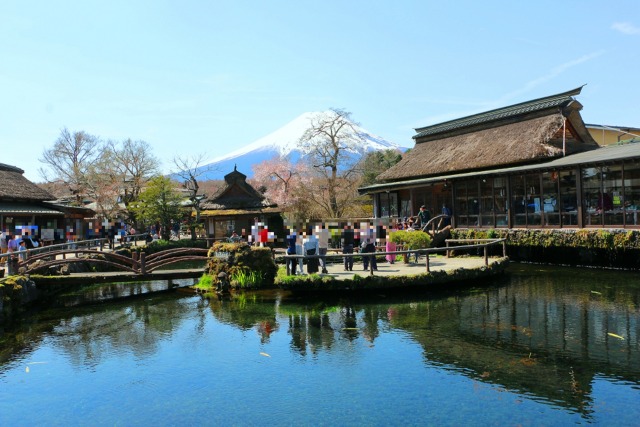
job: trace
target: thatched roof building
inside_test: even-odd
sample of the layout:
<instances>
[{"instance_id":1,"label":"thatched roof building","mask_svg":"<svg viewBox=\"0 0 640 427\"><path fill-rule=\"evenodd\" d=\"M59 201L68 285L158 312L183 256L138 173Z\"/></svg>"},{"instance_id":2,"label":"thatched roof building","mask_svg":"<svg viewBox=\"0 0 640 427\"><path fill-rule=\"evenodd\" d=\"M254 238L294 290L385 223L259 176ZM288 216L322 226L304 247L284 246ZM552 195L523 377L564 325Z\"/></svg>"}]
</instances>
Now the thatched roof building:
<instances>
[{"instance_id":1,"label":"thatched roof building","mask_svg":"<svg viewBox=\"0 0 640 427\"><path fill-rule=\"evenodd\" d=\"M280 216L282 209L267 199L258 191L246 182L246 176L235 169L224 177L225 185L216 193L202 203L201 217L204 221L208 234L216 238L223 238L227 236L235 229L239 234L244 230L245 235L250 234L256 218L263 224L270 223L269 229L274 230L282 227L282 220Z\"/></svg>"},{"instance_id":2,"label":"thatched roof building","mask_svg":"<svg viewBox=\"0 0 640 427\"><path fill-rule=\"evenodd\" d=\"M14 166L0 163L0 201L18 201L39 202L56 199L50 193L39 187L24 177L24 170Z\"/></svg>"},{"instance_id":3,"label":"thatched roof building","mask_svg":"<svg viewBox=\"0 0 640 427\"><path fill-rule=\"evenodd\" d=\"M570 91L426 127L416 129L415 146L398 164L381 174L377 179L385 182L444 174L453 172L479 170L491 167L516 165L548 160L565 155L598 148L597 144L589 134L578 112L583 106L571 96L580 94L581 88Z\"/></svg>"},{"instance_id":4,"label":"thatched roof building","mask_svg":"<svg viewBox=\"0 0 640 427\"><path fill-rule=\"evenodd\" d=\"M627 131L616 133L617 143L603 148L595 141L579 114L583 106L573 97L580 94L582 87L569 91L430 126L415 129L415 147L403 156L401 161L377 177L378 183L358 189L360 193L373 195L375 216L392 222L399 218L414 216L423 204L433 215L443 212L455 227L555 228L610 227L640 228L640 144L631 139L622 142L621 136L634 134Z\"/></svg>"}]
</instances>

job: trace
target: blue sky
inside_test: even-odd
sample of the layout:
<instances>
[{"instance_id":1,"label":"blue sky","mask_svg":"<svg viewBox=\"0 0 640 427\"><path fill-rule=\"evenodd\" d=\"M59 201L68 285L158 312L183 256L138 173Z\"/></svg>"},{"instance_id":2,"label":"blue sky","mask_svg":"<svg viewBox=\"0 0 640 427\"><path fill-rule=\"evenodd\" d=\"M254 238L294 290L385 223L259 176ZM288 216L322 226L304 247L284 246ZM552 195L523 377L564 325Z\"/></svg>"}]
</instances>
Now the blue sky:
<instances>
[{"instance_id":1,"label":"blue sky","mask_svg":"<svg viewBox=\"0 0 640 427\"><path fill-rule=\"evenodd\" d=\"M129 139L149 141L167 173L175 155L207 154L207 159L226 154L277 129L304 112L344 107L365 129L403 146L412 146L415 128L569 90L587 84L578 99L584 106L582 114L586 123L640 127L640 0L595 1L583 0L552 1L320 1L92 1L58 1L3 2L0 8L0 148L0 162L24 168L26 177L38 183L41 152L52 145L63 127L115 140Z\"/></svg>"}]
</instances>

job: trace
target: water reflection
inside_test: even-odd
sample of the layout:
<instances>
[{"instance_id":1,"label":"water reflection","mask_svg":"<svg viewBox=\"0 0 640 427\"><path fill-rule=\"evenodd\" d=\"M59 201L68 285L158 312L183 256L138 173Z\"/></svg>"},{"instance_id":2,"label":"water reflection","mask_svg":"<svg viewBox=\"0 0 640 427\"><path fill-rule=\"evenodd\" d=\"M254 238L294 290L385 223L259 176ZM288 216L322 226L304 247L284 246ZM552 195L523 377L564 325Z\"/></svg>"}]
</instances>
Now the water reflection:
<instances>
[{"instance_id":1,"label":"water reflection","mask_svg":"<svg viewBox=\"0 0 640 427\"><path fill-rule=\"evenodd\" d=\"M445 371L461 382L470 381L476 386L528 396L533 400L579 414L583 419L604 421L593 416L597 402L595 397L603 382L630 384L634 389L640 389L640 279L627 272L601 272L514 265L508 277L492 286L456 292L429 294L375 295L358 299L344 297L304 298L285 292L259 292L239 294L223 299L166 294L81 308L52 310L34 314L17 327L0 333L0 379L5 378L16 360L28 360L27 354L52 345L51 353L61 353L77 371L113 365L118 373L117 364L107 362L129 356L137 360L161 359L175 361L175 356L164 348L179 335L190 334L189 342L194 343L193 360L180 359L181 375L193 370L205 377L208 370L201 367L221 363L214 371L216 382L237 383L238 374L225 377L227 370L241 369L240 378L250 375L241 366L256 366L248 349L268 347L281 354L273 363L280 363L278 373L296 368L311 377L334 371L334 365L366 364L362 360L369 358L379 363L393 351L393 363L414 364L417 357L410 356L410 348L418 348L418 364L425 370ZM407 377L398 383L409 392L425 386ZM297 365L287 364L286 352L292 355ZM423 381L424 372L406 370ZM280 375L269 379L282 388ZM227 364L230 357L240 366ZM370 398L363 389L362 401ZM245 387L260 387L259 381Z\"/></svg>"},{"instance_id":2,"label":"water reflection","mask_svg":"<svg viewBox=\"0 0 640 427\"><path fill-rule=\"evenodd\" d=\"M540 267L522 266L511 275L509 282L482 289L430 296L404 295L400 297L377 296L367 301L350 301L345 299L301 301L281 293L271 301L267 294L240 297L241 301L216 302L210 305L213 315L222 321L234 324L243 329L255 328L264 342L268 342L271 333L280 329L284 322L291 340L290 347L300 355L357 351L349 343L361 338L374 345L382 330L401 330L423 347L425 363L457 372L480 382L492 384L566 407L586 415L590 414L592 387L597 377L607 377L640 385L640 346L638 338L640 327L640 285L633 275L623 272L609 272L610 280L594 279L591 271L561 270L537 271L535 277L530 276Z\"/></svg>"}]
</instances>

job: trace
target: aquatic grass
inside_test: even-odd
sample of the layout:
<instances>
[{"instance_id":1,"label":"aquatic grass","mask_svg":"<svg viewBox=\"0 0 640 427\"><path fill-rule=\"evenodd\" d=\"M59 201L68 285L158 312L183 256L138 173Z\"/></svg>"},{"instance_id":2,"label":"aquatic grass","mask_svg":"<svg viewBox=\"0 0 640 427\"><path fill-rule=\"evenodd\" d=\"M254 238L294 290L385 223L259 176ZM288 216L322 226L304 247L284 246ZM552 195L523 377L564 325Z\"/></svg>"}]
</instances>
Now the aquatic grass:
<instances>
[{"instance_id":1,"label":"aquatic grass","mask_svg":"<svg viewBox=\"0 0 640 427\"><path fill-rule=\"evenodd\" d=\"M260 287L263 283L263 277L262 273L257 271L252 271L240 270L231 276L231 282L236 284L236 288L237 287L241 289L251 288L255 288Z\"/></svg>"},{"instance_id":2,"label":"aquatic grass","mask_svg":"<svg viewBox=\"0 0 640 427\"><path fill-rule=\"evenodd\" d=\"M197 283L193 286L195 289L207 291L213 289L215 285L214 284L213 276L206 274L204 274Z\"/></svg>"}]
</instances>

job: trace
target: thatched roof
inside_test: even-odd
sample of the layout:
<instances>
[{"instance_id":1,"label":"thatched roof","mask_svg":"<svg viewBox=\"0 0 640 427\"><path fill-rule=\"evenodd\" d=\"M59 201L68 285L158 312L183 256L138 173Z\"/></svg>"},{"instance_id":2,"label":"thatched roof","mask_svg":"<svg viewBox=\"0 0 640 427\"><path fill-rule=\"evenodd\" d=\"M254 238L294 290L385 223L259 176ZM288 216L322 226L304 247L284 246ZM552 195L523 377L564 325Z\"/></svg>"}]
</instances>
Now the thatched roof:
<instances>
[{"instance_id":1,"label":"thatched roof","mask_svg":"<svg viewBox=\"0 0 640 427\"><path fill-rule=\"evenodd\" d=\"M0 163L0 200L5 201L31 201L36 202L56 199L50 193L42 189L24 177L24 171L17 167Z\"/></svg>"},{"instance_id":2,"label":"thatched roof","mask_svg":"<svg viewBox=\"0 0 640 427\"><path fill-rule=\"evenodd\" d=\"M240 211L250 209L258 209L271 208L277 206L269 201L258 191L246 182L246 176L238 171L234 167L234 171L225 176L225 186L221 188L218 192L208 199L202 205L203 211L237 210Z\"/></svg>"},{"instance_id":3,"label":"thatched roof","mask_svg":"<svg viewBox=\"0 0 640 427\"><path fill-rule=\"evenodd\" d=\"M416 129L416 147L406 154L400 162L377 177L379 181L394 181L464 171L469 171L531 163L547 160L563 155L563 139L565 154L569 154L599 148L586 129L578 111L583 107L568 94L576 93L574 91L536 100L428 127Z\"/></svg>"}]
</instances>

